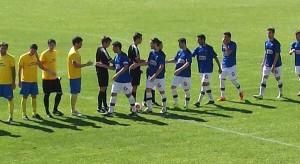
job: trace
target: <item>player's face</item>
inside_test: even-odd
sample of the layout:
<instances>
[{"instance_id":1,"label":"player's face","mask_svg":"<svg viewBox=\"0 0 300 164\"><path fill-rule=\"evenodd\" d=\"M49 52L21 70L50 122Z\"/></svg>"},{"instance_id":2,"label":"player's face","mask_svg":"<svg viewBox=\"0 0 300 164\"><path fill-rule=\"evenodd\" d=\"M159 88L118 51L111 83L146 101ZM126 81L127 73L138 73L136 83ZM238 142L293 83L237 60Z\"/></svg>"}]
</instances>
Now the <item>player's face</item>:
<instances>
[{"instance_id":1,"label":"player's face","mask_svg":"<svg viewBox=\"0 0 300 164\"><path fill-rule=\"evenodd\" d=\"M296 39L299 43L300 40L300 33L296 35Z\"/></svg>"},{"instance_id":2,"label":"player's face","mask_svg":"<svg viewBox=\"0 0 300 164\"><path fill-rule=\"evenodd\" d=\"M80 49L82 46L82 42L78 43L75 44L75 45L77 49Z\"/></svg>"},{"instance_id":3,"label":"player's face","mask_svg":"<svg viewBox=\"0 0 300 164\"><path fill-rule=\"evenodd\" d=\"M113 51L114 53L118 53L119 48L118 47L113 45Z\"/></svg>"},{"instance_id":4,"label":"player's face","mask_svg":"<svg viewBox=\"0 0 300 164\"><path fill-rule=\"evenodd\" d=\"M274 37L274 33L272 31L268 30L267 32L267 36L269 39L273 39Z\"/></svg>"},{"instance_id":5,"label":"player's face","mask_svg":"<svg viewBox=\"0 0 300 164\"><path fill-rule=\"evenodd\" d=\"M29 55L33 55L37 53L37 50L33 49L30 49L29 53L31 54Z\"/></svg>"},{"instance_id":6,"label":"player's face","mask_svg":"<svg viewBox=\"0 0 300 164\"><path fill-rule=\"evenodd\" d=\"M110 46L111 42L104 42L103 45L104 48L108 48Z\"/></svg>"},{"instance_id":7,"label":"player's face","mask_svg":"<svg viewBox=\"0 0 300 164\"><path fill-rule=\"evenodd\" d=\"M1 54L5 55L8 49L8 47L6 46L1 46L0 50L1 52Z\"/></svg>"},{"instance_id":8,"label":"player's face","mask_svg":"<svg viewBox=\"0 0 300 164\"><path fill-rule=\"evenodd\" d=\"M203 45L204 43L204 39L202 39L199 37L197 37L197 43L198 41L199 45Z\"/></svg>"},{"instance_id":9,"label":"player's face","mask_svg":"<svg viewBox=\"0 0 300 164\"><path fill-rule=\"evenodd\" d=\"M138 44L141 44L142 42L142 38L143 37L139 38L136 40Z\"/></svg>"},{"instance_id":10,"label":"player's face","mask_svg":"<svg viewBox=\"0 0 300 164\"><path fill-rule=\"evenodd\" d=\"M178 45L180 49L183 49L185 45L183 44L185 43L179 42L178 41Z\"/></svg>"},{"instance_id":11,"label":"player's face","mask_svg":"<svg viewBox=\"0 0 300 164\"><path fill-rule=\"evenodd\" d=\"M158 46L159 50L161 50L163 49L163 43L162 43Z\"/></svg>"},{"instance_id":12,"label":"player's face","mask_svg":"<svg viewBox=\"0 0 300 164\"><path fill-rule=\"evenodd\" d=\"M224 35L223 37L223 41L228 44L229 43L231 39L228 35Z\"/></svg>"},{"instance_id":13,"label":"player's face","mask_svg":"<svg viewBox=\"0 0 300 164\"><path fill-rule=\"evenodd\" d=\"M153 49L154 49L155 45L151 40L150 42L150 48Z\"/></svg>"},{"instance_id":14,"label":"player's face","mask_svg":"<svg viewBox=\"0 0 300 164\"><path fill-rule=\"evenodd\" d=\"M55 43L49 43L48 45L49 49L53 51L54 50L56 46Z\"/></svg>"}]
</instances>

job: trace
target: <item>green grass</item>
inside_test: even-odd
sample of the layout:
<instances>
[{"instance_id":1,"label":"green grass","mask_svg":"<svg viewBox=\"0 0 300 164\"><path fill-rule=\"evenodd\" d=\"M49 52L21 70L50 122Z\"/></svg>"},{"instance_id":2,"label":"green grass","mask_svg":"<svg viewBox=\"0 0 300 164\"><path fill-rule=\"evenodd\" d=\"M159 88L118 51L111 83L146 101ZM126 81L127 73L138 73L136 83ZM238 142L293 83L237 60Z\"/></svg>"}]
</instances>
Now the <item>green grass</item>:
<instances>
[{"instance_id":1,"label":"green grass","mask_svg":"<svg viewBox=\"0 0 300 164\"><path fill-rule=\"evenodd\" d=\"M299 83L294 72L294 57L288 55L289 46L294 40L294 31L299 28L298 1L292 0L281 1L277 0L270 2L257 0L245 1L238 0L220 1L188 0L184 1L172 0L159 1L155 0L101 1L91 0L79 1L71 0L65 1L51 0L46 2L29 0L25 2L17 0L3 3L0 13L2 16L0 30L0 41L9 42L9 52L14 55L17 61L19 56L27 51L31 43L38 43L40 52L47 48L46 41L50 38L56 39L59 53L59 75L63 77L62 82L64 93L60 108L66 115L65 117L46 118L42 121L33 120L25 121L21 119L19 88L15 90L15 123L8 125L2 122L7 119L7 107L5 99L0 99L1 116L0 137L1 163L161 163L299 163L300 138L299 133L299 122L300 98L295 96L299 88ZM233 40L237 42L238 48L237 66L239 79L245 94L245 101L237 101L237 91L227 79L226 92L228 101L211 105L206 105L186 111L179 109L173 109L170 89L174 65L167 65L166 83L169 111L165 117L159 114L145 115L132 119L127 116L129 108L128 102L124 95L118 95L115 118L104 118L96 112L97 96L98 89L94 67L83 68L83 77L82 92L79 96L77 107L85 116L81 118L69 116L69 105L68 82L66 68L66 58L71 45L71 39L77 35L82 36L84 40L81 52L83 62L94 59L96 49L100 42L101 36L106 35L122 42L125 53L132 40L132 34L137 31L141 32L144 39L139 51L145 59L149 52L149 40L154 37L160 38L164 43L164 50L169 59L178 51L177 38L187 37L189 49L193 49L197 46L196 35L200 33L206 34L208 43L213 45L221 60L220 46L223 32L231 31ZM257 93L261 77L260 63L263 57L266 29L270 26L276 27L276 37L281 43L282 49L284 93L286 99L276 100L277 92L277 85L273 77L269 79L264 101L253 100L252 95ZM196 61L194 59L192 76L191 103L196 101L200 87ZM218 74L214 72L211 86L214 98L219 96ZM142 101L145 84L145 74L142 78L137 100ZM38 98L38 112L45 118L42 100L42 93ZM183 105L183 91L179 90L181 108ZM114 56L110 46L109 53ZM30 113L30 104L28 103L28 113ZM51 104L55 101L51 95Z\"/></svg>"}]
</instances>

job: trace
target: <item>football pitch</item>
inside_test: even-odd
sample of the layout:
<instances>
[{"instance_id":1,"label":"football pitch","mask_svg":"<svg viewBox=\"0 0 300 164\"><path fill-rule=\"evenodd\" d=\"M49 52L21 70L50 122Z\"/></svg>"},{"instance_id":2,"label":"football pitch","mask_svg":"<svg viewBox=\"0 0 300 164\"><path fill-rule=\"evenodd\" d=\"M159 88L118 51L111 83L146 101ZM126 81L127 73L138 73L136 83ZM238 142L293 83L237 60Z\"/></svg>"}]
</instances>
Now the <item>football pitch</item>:
<instances>
[{"instance_id":1,"label":"football pitch","mask_svg":"<svg viewBox=\"0 0 300 164\"><path fill-rule=\"evenodd\" d=\"M51 38L57 40L58 60L58 73L62 78L63 96L59 109L66 114L62 117L47 118L44 112L41 74L39 70L39 81L38 112L44 120L23 120L21 114L19 88L14 90L15 102L14 121L11 125L4 123L8 116L6 99L0 98L0 163L300 163L300 120L300 98L296 95L299 90L299 81L294 72L294 56L288 54L290 44L295 41L294 31L300 29L299 0L271 1L253 0L248 1L236 0L225 1L221 0L210 1L204 0L147 0L114 0L68 0L28 1L16 0L12 1L2 1L0 31L0 42L4 41L9 44L8 52L14 56L17 64L19 56L28 51L30 43L38 43L40 53L47 48L47 40ZM237 68L238 80L244 92L244 101L238 100L238 92L228 78L226 82L226 102L217 102L213 105L204 105L208 100L206 95L199 109L192 105L197 100L201 85L196 60L192 63L191 110L184 110L184 91L179 87L179 108L173 108L171 86L175 64L166 64L166 85L168 113L164 115L159 113L160 108L154 108L154 114L140 114L136 119L128 116L130 106L126 97L122 94L118 94L114 118L107 118L96 112L97 104L98 86L95 67L82 68L82 90L78 97L77 108L84 115L80 117L70 116L69 83L67 75L67 54L72 45L72 37L77 36L83 37L83 45L80 51L83 63L95 59L96 50L103 35L110 36L113 41L120 41L123 45L123 51L127 53L133 34L137 32L143 33L143 42L139 47L142 58L147 58L150 50L149 42L151 38L156 37L163 41L164 49L168 59L173 57L179 49L177 40L182 37L186 37L188 49L193 50L197 45L196 36L201 33L207 36L206 42L213 46L220 61L222 56L221 49L222 36L225 31L232 32L232 40L237 43ZM278 89L274 76L270 76L263 100L256 100L251 96L258 93L261 79L261 64L264 53L264 42L267 38L265 30L269 27L274 27L276 31L275 37L281 42L283 93L285 98L277 99ZM216 64L215 65L211 84L214 100L220 97L219 81ZM145 86L145 67L137 95L137 101L142 103ZM27 101L27 115L31 114L30 101ZM55 95L51 94L50 109L53 105ZM110 56L114 56L112 47L108 47ZM114 73L110 71L110 84ZM156 100L161 102L157 91ZM108 86L108 94L112 86Z\"/></svg>"}]
</instances>

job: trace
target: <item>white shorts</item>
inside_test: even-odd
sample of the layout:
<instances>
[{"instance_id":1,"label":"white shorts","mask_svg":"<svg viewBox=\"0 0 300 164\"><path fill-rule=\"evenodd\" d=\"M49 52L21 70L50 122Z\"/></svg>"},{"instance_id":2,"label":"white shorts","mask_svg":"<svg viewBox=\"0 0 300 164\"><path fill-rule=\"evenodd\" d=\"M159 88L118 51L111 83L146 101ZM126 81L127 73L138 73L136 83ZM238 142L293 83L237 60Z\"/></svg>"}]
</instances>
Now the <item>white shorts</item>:
<instances>
[{"instance_id":1,"label":"white shorts","mask_svg":"<svg viewBox=\"0 0 300 164\"><path fill-rule=\"evenodd\" d=\"M299 76L300 72L300 66L295 66L295 74L298 74Z\"/></svg>"},{"instance_id":2,"label":"white shorts","mask_svg":"<svg viewBox=\"0 0 300 164\"><path fill-rule=\"evenodd\" d=\"M235 65L231 67L227 67L223 68L222 66L222 72L219 76L220 79L226 79L227 76L229 76L230 80L235 80L237 79L236 70L236 65Z\"/></svg>"},{"instance_id":3,"label":"white shorts","mask_svg":"<svg viewBox=\"0 0 300 164\"><path fill-rule=\"evenodd\" d=\"M206 83L210 83L212 75L212 73L200 73L201 83L205 82Z\"/></svg>"},{"instance_id":4,"label":"white shorts","mask_svg":"<svg viewBox=\"0 0 300 164\"><path fill-rule=\"evenodd\" d=\"M190 77L174 76L172 82L172 86L177 86L175 87L180 86L185 90L189 90L190 88L190 82L191 78Z\"/></svg>"},{"instance_id":5,"label":"white shorts","mask_svg":"<svg viewBox=\"0 0 300 164\"><path fill-rule=\"evenodd\" d=\"M111 89L111 93L117 93L124 92L126 94L130 94L132 91L132 87L131 83L125 83L113 82L112 88Z\"/></svg>"},{"instance_id":6,"label":"white shorts","mask_svg":"<svg viewBox=\"0 0 300 164\"><path fill-rule=\"evenodd\" d=\"M263 69L263 78L265 76L269 76L271 72L271 67L268 67L264 66ZM275 67L275 70L273 74L275 77L280 77L281 75L281 67Z\"/></svg>"},{"instance_id":7,"label":"white shorts","mask_svg":"<svg viewBox=\"0 0 300 164\"><path fill-rule=\"evenodd\" d=\"M156 89L155 88L156 86L159 91L164 91L165 89L165 80L164 78L160 79L156 79L152 82L149 81L149 77L146 82L146 88Z\"/></svg>"}]
</instances>

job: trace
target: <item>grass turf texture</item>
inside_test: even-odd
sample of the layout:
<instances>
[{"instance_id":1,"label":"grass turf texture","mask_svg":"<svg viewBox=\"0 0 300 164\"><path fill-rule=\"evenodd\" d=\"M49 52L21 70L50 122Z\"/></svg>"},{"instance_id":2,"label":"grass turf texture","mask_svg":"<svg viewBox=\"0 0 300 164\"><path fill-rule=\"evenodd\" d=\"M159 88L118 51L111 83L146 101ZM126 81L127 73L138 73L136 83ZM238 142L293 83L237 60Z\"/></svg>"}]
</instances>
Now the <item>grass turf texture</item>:
<instances>
[{"instance_id":1,"label":"grass turf texture","mask_svg":"<svg viewBox=\"0 0 300 164\"><path fill-rule=\"evenodd\" d=\"M27 51L30 43L38 43L40 52L47 48L46 41L50 38L56 39L59 56L59 75L63 78L62 82L64 93L60 106L61 110L65 113L65 117L45 118L41 93L38 97L38 112L44 117L43 121L34 120L24 121L21 117L19 89L15 89L15 123L8 125L2 122L7 119L7 107L5 99L0 99L1 116L0 131L1 163L52 163L56 162L71 163L257 163L298 163L300 159L299 154L299 98L295 96L299 87L294 71L294 57L288 55L289 46L294 40L294 31L299 28L299 21L297 1L293 0L267 2L258 0L254 0L247 2L238 0L222 1L171 0L159 1L95 1L65 1L51 0L46 2L29 0L25 2L17 0L5 2L0 12L2 16L0 40L10 43L9 51L18 60L19 56ZM228 79L226 85L227 101L192 109L188 112L180 109L173 108L170 88L174 65L167 65L166 86L169 110L169 114L163 116L158 114L142 115L135 119L128 117L129 107L128 102L124 95L118 94L115 118L104 118L96 112L97 96L97 82L94 67L83 68L82 92L78 98L77 108L84 114L83 118L69 116L69 99L66 66L66 58L71 45L71 40L76 34L84 38L83 46L80 51L83 62L94 59L96 49L103 35L111 36L114 41L118 40L123 43L123 51L127 52L132 36L135 31L142 32L144 41L140 47L142 58L148 57L150 38L159 37L164 43L164 51L170 59L178 50L177 41L178 37L187 37L189 49L194 49L197 45L195 36L201 32L207 35L207 43L213 45L221 60L220 43L224 31L232 32L232 38L238 44L237 63L238 77L245 94L245 101L237 101L237 92ZM276 100L277 92L277 84L272 76L269 80L264 100L260 101L253 99L251 94L257 94L261 76L260 64L263 57L266 28L272 26L276 28L276 38L281 42L283 66L282 77L284 84L284 95L286 99ZM192 73L191 103L196 101L200 87L199 77L197 70L196 60L193 60ZM214 72L211 86L215 100L219 95L218 74ZM145 86L145 76L143 73L137 100L141 103ZM180 107L183 107L183 92L179 89ZM28 101L27 112L29 116L31 109ZM109 53L114 56L110 46ZM50 105L54 102L52 94ZM42 92L40 79L39 85Z\"/></svg>"}]
</instances>

